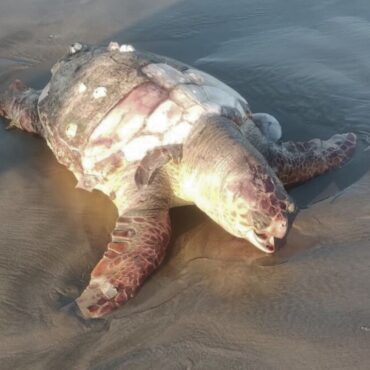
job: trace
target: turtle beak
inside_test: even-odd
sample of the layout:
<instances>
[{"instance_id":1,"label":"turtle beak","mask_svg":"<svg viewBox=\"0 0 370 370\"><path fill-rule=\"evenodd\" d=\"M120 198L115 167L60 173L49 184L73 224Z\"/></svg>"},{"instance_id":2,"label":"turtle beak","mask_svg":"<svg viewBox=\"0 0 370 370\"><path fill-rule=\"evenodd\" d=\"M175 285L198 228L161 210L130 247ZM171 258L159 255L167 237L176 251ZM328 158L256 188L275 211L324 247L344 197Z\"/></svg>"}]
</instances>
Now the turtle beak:
<instances>
[{"instance_id":1,"label":"turtle beak","mask_svg":"<svg viewBox=\"0 0 370 370\"><path fill-rule=\"evenodd\" d=\"M282 216L281 217L274 219L268 227L261 230L256 231L256 229L249 229L246 234L246 238L254 245L259 249L266 253L270 254L275 252L276 248L275 239L282 239L286 236L288 229L288 221L286 217Z\"/></svg>"},{"instance_id":2,"label":"turtle beak","mask_svg":"<svg viewBox=\"0 0 370 370\"><path fill-rule=\"evenodd\" d=\"M250 229L246 234L246 238L256 247L262 251L266 253L271 254L275 252L276 251L275 244L275 238L272 236L268 236L264 234L257 234L254 230Z\"/></svg>"}]
</instances>

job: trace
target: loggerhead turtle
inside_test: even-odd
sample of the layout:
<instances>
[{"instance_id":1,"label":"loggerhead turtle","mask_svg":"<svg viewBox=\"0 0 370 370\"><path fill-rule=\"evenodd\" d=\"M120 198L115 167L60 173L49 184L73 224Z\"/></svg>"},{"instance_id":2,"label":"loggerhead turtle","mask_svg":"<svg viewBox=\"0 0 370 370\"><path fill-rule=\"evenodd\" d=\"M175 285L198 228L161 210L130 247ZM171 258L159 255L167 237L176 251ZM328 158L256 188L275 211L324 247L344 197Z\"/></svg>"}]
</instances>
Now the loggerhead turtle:
<instances>
[{"instance_id":1,"label":"loggerhead turtle","mask_svg":"<svg viewBox=\"0 0 370 370\"><path fill-rule=\"evenodd\" d=\"M111 42L108 47L93 47L77 43L72 46L69 53L53 66L51 80L41 92L27 87L16 80L0 98L0 114L11 121L10 125L42 136L60 162L73 172L77 179L77 187L88 190L98 189L106 194L115 204L119 216L106 251L92 272L89 285L76 301L85 317L99 317L112 311L134 295L147 277L159 266L164 257L170 237L169 207L195 204L217 223L234 236L246 239L266 253L275 252L275 239L284 239L288 228L287 214L293 211L294 206L283 186L302 182L341 164L351 156L356 145L356 136L352 133L338 134L325 141L316 139L305 142L279 142L281 131L278 121L272 116L261 113L252 114L246 100L234 90L210 75L169 58L135 50L132 46Z\"/></svg>"}]
</instances>

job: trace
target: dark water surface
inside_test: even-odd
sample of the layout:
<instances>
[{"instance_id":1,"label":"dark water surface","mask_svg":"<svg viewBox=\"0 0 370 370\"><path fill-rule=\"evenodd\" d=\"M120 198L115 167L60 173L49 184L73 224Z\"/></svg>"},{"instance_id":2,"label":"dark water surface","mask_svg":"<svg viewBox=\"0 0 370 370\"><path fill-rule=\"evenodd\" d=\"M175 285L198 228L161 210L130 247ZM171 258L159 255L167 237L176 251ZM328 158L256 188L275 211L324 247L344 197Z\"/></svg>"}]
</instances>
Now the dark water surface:
<instances>
[{"instance_id":1,"label":"dark water surface","mask_svg":"<svg viewBox=\"0 0 370 370\"><path fill-rule=\"evenodd\" d=\"M266 257L244 242L233 238L192 207L174 210L172 214L175 238L167 260L133 300L107 319L91 321L80 320L70 305L87 283L91 269L102 254L116 215L113 207L103 195L74 190L74 177L58 164L41 139L15 131L0 130L0 369L370 369L370 151L365 151L370 144L370 6L369 1L313 0L154 1L88 0L0 0L0 86L2 90L13 78L21 78L36 87L42 87L48 79L50 66L67 50L66 46L75 41L98 43L115 40L179 59L215 75L236 89L248 99L253 111L264 111L275 115L282 124L285 139L325 138L337 132L354 131L360 136L360 143L354 159L343 168L320 177L292 191L293 196L301 207L285 246L276 256Z\"/></svg>"}]
</instances>

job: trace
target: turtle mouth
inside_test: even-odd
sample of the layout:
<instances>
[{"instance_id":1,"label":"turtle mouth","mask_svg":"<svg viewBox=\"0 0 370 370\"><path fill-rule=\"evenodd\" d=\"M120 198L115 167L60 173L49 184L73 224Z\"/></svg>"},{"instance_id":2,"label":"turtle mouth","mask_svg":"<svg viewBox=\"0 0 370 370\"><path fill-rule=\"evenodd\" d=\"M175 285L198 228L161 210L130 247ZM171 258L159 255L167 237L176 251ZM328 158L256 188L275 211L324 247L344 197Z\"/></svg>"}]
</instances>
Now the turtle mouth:
<instances>
[{"instance_id":1,"label":"turtle mouth","mask_svg":"<svg viewBox=\"0 0 370 370\"><path fill-rule=\"evenodd\" d=\"M275 246L275 238L264 233L258 233L252 229L247 232L247 237L256 247L264 252L269 254L274 253L276 249Z\"/></svg>"}]
</instances>

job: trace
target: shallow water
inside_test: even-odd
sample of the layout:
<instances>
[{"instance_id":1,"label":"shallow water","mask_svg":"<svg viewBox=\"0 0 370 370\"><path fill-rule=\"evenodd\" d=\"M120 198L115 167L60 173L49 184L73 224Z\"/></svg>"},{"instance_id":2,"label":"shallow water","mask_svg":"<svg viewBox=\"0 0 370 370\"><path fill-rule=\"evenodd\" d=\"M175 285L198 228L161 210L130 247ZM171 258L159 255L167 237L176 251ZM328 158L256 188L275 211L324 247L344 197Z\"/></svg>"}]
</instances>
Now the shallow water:
<instances>
[{"instance_id":1,"label":"shallow water","mask_svg":"<svg viewBox=\"0 0 370 370\"><path fill-rule=\"evenodd\" d=\"M37 87L43 86L48 78L50 66L65 52L68 44L79 40L94 43L116 40L182 60L219 77L245 96L254 110L274 114L284 126L284 139L303 139L329 136L337 132L354 131L362 138L354 159L343 168L325 175L293 190L292 195L301 207L285 245L276 256L266 257L245 243L233 238L192 207L174 210L172 214L175 236L168 258L135 298L106 320L82 321L70 304L87 283L91 269L102 254L115 218L115 210L104 195L75 190L73 176L57 163L41 139L15 131L2 131L0 138L0 355L1 369L321 369L369 369L368 352L370 344L370 299L368 285L370 274L370 168L368 147L370 100L370 6L367 1L321 0L307 2L287 0L176 1L162 0L153 5L150 0L130 1L108 0L55 1L47 0L2 0L0 7L0 85L3 89L13 78L21 78Z\"/></svg>"}]
</instances>

